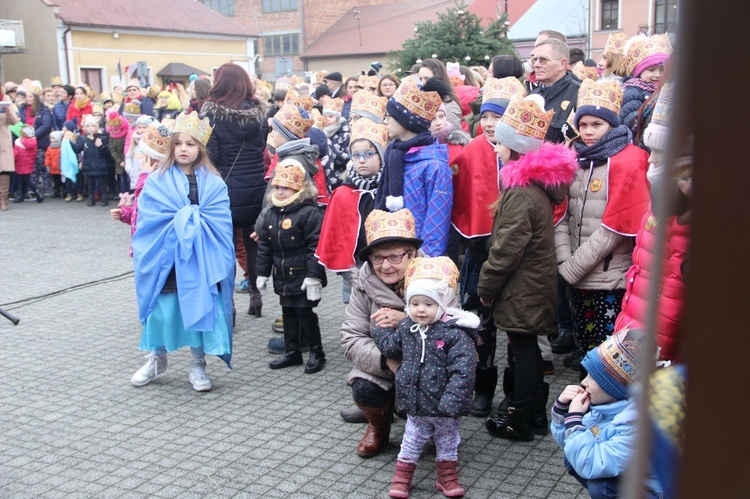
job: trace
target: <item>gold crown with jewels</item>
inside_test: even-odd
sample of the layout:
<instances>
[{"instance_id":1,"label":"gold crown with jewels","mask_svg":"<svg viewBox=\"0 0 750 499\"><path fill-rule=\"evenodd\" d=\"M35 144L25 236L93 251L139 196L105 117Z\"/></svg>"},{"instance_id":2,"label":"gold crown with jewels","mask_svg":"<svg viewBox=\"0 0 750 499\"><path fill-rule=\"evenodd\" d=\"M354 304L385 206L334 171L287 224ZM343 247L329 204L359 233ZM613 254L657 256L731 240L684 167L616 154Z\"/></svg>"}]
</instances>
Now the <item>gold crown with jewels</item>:
<instances>
[{"instance_id":1,"label":"gold crown with jewels","mask_svg":"<svg viewBox=\"0 0 750 499\"><path fill-rule=\"evenodd\" d=\"M360 119L351 124L350 144L354 143L356 140L365 139L386 148L388 141L388 135L387 126L384 124L378 124L366 119Z\"/></svg>"},{"instance_id":2,"label":"gold crown with jewels","mask_svg":"<svg viewBox=\"0 0 750 499\"><path fill-rule=\"evenodd\" d=\"M598 81L594 81L590 79L584 79L579 89L577 103L577 107L590 106L600 107L611 110L617 115L619 115L622 101L622 90L620 85L614 80Z\"/></svg>"},{"instance_id":3,"label":"gold crown with jewels","mask_svg":"<svg viewBox=\"0 0 750 499\"><path fill-rule=\"evenodd\" d=\"M175 122L173 133L185 133L189 135L200 142L205 146L210 138L213 129L208 118L199 119L198 112L194 111L188 114L184 112L179 114Z\"/></svg>"},{"instance_id":4,"label":"gold crown with jewels","mask_svg":"<svg viewBox=\"0 0 750 499\"><path fill-rule=\"evenodd\" d=\"M405 288L408 288L411 283L417 280L428 280L439 281L444 283L455 291L458 291L459 271L454 262L448 256L441 256L439 257L416 257L411 261L407 267L405 277Z\"/></svg>"},{"instance_id":5,"label":"gold crown with jewels","mask_svg":"<svg viewBox=\"0 0 750 499\"><path fill-rule=\"evenodd\" d=\"M351 108L350 113L357 113L357 111L361 111L370 113L383 120L386 114L386 108L387 98L375 95L370 92L357 92L352 98Z\"/></svg>"},{"instance_id":6,"label":"gold crown with jewels","mask_svg":"<svg viewBox=\"0 0 750 499\"><path fill-rule=\"evenodd\" d=\"M554 110L544 111L536 101L529 98L524 99L515 99L511 101L501 121L502 122L514 128L518 134L540 140L544 140L548 129L554 114Z\"/></svg>"},{"instance_id":7,"label":"gold crown with jewels","mask_svg":"<svg viewBox=\"0 0 750 499\"><path fill-rule=\"evenodd\" d=\"M490 77L485 82L482 93L483 102L493 99L502 99L511 100L515 98L522 99L526 94L526 90L517 78L513 77L498 78Z\"/></svg>"}]
</instances>

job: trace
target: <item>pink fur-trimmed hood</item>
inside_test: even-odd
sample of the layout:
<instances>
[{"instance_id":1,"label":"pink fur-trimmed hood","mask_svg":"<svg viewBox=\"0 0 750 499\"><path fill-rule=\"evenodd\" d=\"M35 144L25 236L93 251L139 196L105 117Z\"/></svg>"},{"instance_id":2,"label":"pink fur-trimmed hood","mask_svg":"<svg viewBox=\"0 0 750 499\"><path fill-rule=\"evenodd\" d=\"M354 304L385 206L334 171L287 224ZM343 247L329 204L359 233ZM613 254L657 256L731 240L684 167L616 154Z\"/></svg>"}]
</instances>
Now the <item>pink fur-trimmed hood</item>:
<instances>
[{"instance_id":1,"label":"pink fur-trimmed hood","mask_svg":"<svg viewBox=\"0 0 750 499\"><path fill-rule=\"evenodd\" d=\"M552 199L555 204L562 202L567 194L567 189L574 179L577 168L576 155L574 151L560 144L545 143L537 151L524 154L519 160L509 162L502 167L500 172L503 189L523 188L533 184L542 187Z\"/></svg>"}]
</instances>

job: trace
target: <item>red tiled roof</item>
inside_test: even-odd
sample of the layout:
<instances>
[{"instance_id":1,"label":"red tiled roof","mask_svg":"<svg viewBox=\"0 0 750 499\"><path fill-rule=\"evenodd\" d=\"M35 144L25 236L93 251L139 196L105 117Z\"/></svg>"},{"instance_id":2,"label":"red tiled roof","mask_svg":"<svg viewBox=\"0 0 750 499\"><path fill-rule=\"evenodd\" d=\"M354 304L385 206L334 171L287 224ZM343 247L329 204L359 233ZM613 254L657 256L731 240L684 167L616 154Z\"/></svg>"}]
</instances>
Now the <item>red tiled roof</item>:
<instances>
[{"instance_id":1,"label":"red tiled roof","mask_svg":"<svg viewBox=\"0 0 750 499\"><path fill-rule=\"evenodd\" d=\"M454 0L426 0L406 3L359 7L360 14L359 27L351 9L310 45L301 56L304 59L309 58L348 55L352 56L370 54L379 54L401 49L403 42L413 36L413 28L418 21L437 21L437 13L456 5ZM360 30L362 43L360 45Z\"/></svg>"},{"instance_id":2,"label":"red tiled roof","mask_svg":"<svg viewBox=\"0 0 750 499\"><path fill-rule=\"evenodd\" d=\"M177 32L216 34L235 36L255 36L248 29L230 20L230 19L194 0L134 0L108 1L104 7L101 1L93 2L89 0L43 0L47 5L59 7L58 17L67 24L83 26Z\"/></svg>"}]
</instances>

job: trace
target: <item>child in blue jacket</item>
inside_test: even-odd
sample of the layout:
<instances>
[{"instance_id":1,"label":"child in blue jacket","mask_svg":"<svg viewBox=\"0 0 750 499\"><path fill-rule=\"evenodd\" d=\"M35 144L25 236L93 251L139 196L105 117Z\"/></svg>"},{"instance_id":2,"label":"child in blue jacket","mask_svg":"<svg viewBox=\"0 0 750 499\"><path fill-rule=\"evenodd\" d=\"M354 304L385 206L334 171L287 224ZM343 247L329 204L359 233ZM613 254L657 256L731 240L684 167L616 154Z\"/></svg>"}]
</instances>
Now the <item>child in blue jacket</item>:
<instances>
[{"instance_id":1,"label":"child in blue jacket","mask_svg":"<svg viewBox=\"0 0 750 499\"><path fill-rule=\"evenodd\" d=\"M637 377L641 345L643 338L642 330L625 328L611 336L596 348L588 352L581 363L588 373L581 385L568 385L555 401L552 411L551 431L556 441L564 451L565 465L569 473L585 487L593 499L620 497L620 479L628 465L635 446L637 435L636 421L637 415L635 400L628 397L628 387ZM651 476L644 485L644 496L648 498L661 497L660 485Z\"/></svg>"}]
</instances>

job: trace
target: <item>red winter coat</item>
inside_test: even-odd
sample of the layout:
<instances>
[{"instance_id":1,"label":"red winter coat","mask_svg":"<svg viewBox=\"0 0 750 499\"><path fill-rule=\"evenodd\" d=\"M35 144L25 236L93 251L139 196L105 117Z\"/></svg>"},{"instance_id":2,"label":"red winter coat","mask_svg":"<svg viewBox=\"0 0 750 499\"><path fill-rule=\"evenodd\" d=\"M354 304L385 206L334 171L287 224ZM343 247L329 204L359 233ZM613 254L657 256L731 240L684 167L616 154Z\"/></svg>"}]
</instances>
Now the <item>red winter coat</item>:
<instances>
[{"instance_id":1,"label":"red winter coat","mask_svg":"<svg viewBox=\"0 0 750 499\"><path fill-rule=\"evenodd\" d=\"M15 174L32 174L34 171L37 152L37 142L36 138L29 138L23 137L16 140L14 144ZM19 147L19 140L23 147Z\"/></svg>"},{"instance_id":2,"label":"red winter coat","mask_svg":"<svg viewBox=\"0 0 750 499\"><path fill-rule=\"evenodd\" d=\"M666 219L667 223L662 274L659 280L659 293L656 330L657 345L661 347L660 360L676 360L681 318L684 305L685 284L682 276L681 267L689 247L689 225L679 225L674 216ZM633 254L633 264L626 274L626 292L622 304L622 310L615 323L615 331L624 327L637 328L644 327L647 319L649 290L655 278L653 271L657 263L655 259L657 221L650 207L643 219L641 228L636 237L636 244Z\"/></svg>"}]
</instances>

